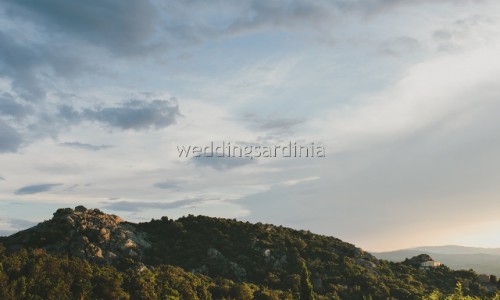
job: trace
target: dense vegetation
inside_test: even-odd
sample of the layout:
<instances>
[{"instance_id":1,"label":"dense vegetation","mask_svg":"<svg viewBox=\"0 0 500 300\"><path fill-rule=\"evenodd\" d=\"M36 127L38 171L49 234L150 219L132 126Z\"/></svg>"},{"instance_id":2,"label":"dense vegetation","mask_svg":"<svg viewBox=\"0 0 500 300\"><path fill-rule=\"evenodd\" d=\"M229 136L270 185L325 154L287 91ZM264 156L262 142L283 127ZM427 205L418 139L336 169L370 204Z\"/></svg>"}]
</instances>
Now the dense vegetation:
<instances>
[{"instance_id":1,"label":"dense vegetation","mask_svg":"<svg viewBox=\"0 0 500 300\"><path fill-rule=\"evenodd\" d=\"M431 257L421 256L397 263L380 260L354 246L334 238L272 225L190 215L174 221L165 217L145 223L110 222L108 216L97 210L79 211L68 210L54 214L54 218L32 229L0 240L7 248L0 246L0 299L473 299L468 297L493 298L498 281L494 276L489 284L481 283L475 271L454 271L445 266L423 270L419 264ZM150 246L137 249L141 244L134 244L136 252L118 259L106 260L98 249L119 250L105 245L114 241L116 235L132 233L130 237L146 236ZM72 255L80 244L85 246L87 258ZM80 218L78 222L65 222L76 216ZM115 245L127 245L126 238ZM71 251L63 251L68 245L72 246ZM110 233L112 238L102 238ZM87 243L74 242L83 240Z\"/></svg>"},{"instance_id":2,"label":"dense vegetation","mask_svg":"<svg viewBox=\"0 0 500 300\"><path fill-rule=\"evenodd\" d=\"M478 282L476 273L472 271L454 271L444 266L430 270L422 270L411 261L404 263L393 263L379 260L352 245L335 238L313 234L308 231L301 231L265 224L254 224L239 222L235 220L221 219L199 216L188 216L174 221L167 218L138 224L141 229L149 233L156 246L146 251L145 263L154 265L163 264L174 264L189 270L203 273L212 277L226 277L238 282L248 282L265 285L273 289L291 291L295 298L299 298L301 287L301 280L304 276L304 262L317 298L334 299L361 299L371 297L377 299L385 299L391 297L401 299L419 299L437 290L443 293L453 293L457 282L462 282L464 295L488 296L488 291Z\"/></svg>"},{"instance_id":3,"label":"dense vegetation","mask_svg":"<svg viewBox=\"0 0 500 300\"><path fill-rule=\"evenodd\" d=\"M79 259L72 259L52 256L41 250L22 250L13 254L6 253L3 246L0 246L0 299L4 300L17 299L144 299L269 299L291 299L291 294L279 291L273 291L261 286L243 283L235 283L231 280L223 279L214 280L206 276L187 272L178 267L164 265L153 268L132 268L122 271L110 266L101 266Z\"/></svg>"}]
</instances>

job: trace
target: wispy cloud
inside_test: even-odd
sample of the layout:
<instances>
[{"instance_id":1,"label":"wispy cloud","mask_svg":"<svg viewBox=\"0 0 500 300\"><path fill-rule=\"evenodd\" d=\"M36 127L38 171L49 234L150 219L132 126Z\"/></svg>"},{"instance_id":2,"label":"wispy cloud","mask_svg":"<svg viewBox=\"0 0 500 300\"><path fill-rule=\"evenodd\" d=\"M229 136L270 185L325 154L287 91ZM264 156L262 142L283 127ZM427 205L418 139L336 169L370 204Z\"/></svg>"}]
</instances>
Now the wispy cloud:
<instances>
[{"instance_id":1,"label":"wispy cloud","mask_svg":"<svg viewBox=\"0 0 500 300\"><path fill-rule=\"evenodd\" d=\"M174 124L180 115L179 108L174 99L168 100L156 100L150 101L132 100L123 102L121 106L87 108L82 111L76 111L72 106L64 105L59 107L59 116L71 123L79 123L83 121L93 121L102 123L109 126L125 130L129 129L138 130L142 130L151 128L160 129L168 126Z\"/></svg>"},{"instance_id":2,"label":"wispy cloud","mask_svg":"<svg viewBox=\"0 0 500 300\"><path fill-rule=\"evenodd\" d=\"M173 209L187 206L198 205L210 200L199 198L194 198L192 199L187 199L170 202L158 202L124 201L114 202L104 206L107 208L120 211L140 211L143 209Z\"/></svg>"},{"instance_id":3,"label":"wispy cloud","mask_svg":"<svg viewBox=\"0 0 500 300\"><path fill-rule=\"evenodd\" d=\"M97 151L107 149L113 147L112 145L95 145L77 142L63 142L65 143L60 143L61 146L69 147L79 149L93 151Z\"/></svg>"},{"instance_id":4,"label":"wispy cloud","mask_svg":"<svg viewBox=\"0 0 500 300\"><path fill-rule=\"evenodd\" d=\"M166 181L162 181L164 182L158 182L154 184L154 187L161 189L164 189L177 190L180 188L178 182Z\"/></svg>"},{"instance_id":5,"label":"wispy cloud","mask_svg":"<svg viewBox=\"0 0 500 300\"><path fill-rule=\"evenodd\" d=\"M63 185L59 183L54 183L56 184L40 184L25 186L16 190L15 194L18 195L36 194L48 191L57 186Z\"/></svg>"},{"instance_id":6,"label":"wispy cloud","mask_svg":"<svg viewBox=\"0 0 500 300\"><path fill-rule=\"evenodd\" d=\"M223 171L256 163L256 161L249 158L243 157L206 157L200 156L202 157L193 157L191 160L196 166L209 167L219 171Z\"/></svg>"}]
</instances>

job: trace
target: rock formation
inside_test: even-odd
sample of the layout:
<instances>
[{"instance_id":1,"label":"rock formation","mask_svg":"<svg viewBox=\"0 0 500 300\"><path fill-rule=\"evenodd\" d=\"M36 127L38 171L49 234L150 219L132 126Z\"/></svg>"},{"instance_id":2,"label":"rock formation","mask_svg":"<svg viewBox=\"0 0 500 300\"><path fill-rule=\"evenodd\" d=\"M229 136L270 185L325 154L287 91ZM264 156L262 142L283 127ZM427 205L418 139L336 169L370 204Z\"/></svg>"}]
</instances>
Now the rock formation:
<instances>
[{"instance_id":1,"label":"rock formation","mask_svg":"<svg viewBox=\"0 0 500 300\"><path fill-rule=\"evenodd\" d=\"M125 222L118 216L104 213L97 209L87 209L82 206L78 206L74 209L68 208L57 209L52 219L41 223L36 226L18 233L8 238L7 247L14 248L27 245L34 248L41 248L51 253L58 254L66 254L71 257L79 257L94 262L108 264L114 264L124 262L133 263L140 260L144 249L151 246L147 234L138 230L134 224Z\"/></svg>"}]
</instances>

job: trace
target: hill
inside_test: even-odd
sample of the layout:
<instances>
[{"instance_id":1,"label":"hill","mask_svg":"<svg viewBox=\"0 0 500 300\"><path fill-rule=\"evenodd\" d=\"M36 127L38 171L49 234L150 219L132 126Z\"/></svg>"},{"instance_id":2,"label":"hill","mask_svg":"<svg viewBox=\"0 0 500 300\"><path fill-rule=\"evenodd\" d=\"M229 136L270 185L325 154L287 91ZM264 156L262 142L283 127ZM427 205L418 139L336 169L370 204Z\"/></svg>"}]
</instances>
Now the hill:
<instances>
[{"instance_id":1,"label":"hill","mask_svg":"<svg viewBox=\"0 0 500 300\"><path fill-rule=\"evenodd\" d=\"M359 248L335 238L268 224L242 222L234 220L191 215L174 220L164 217L159 220L136 224L124 221L119 217L79 206L74 209L57 209L52 219L43 222L34 227L0 239L5 248L0 250L0 291L4 292L1 299L18 299L20 294L29 295L26 299L96 299L161 299L207 299L388 299L419 299L435 291L452 294L458 281L466 294L484 296L491 294L487 289L496 288L496 280L490 287L480 283L477 274L472 271L454 271L445 266L425 270L420 268L420 263L433 258L422 256L400 263L380 260Z\"/></svg>"},{"instance_id":2,"label":"hill","mask_svg":"<svg viewBox=\"0 0 500 300\"><path fill-rule=\"evenodd\" d=\"M373 252L372 254L378 258L391 261L398 262L402 261L407 258L422 254L428 254L436 260L441 262L453 269L461 270L459 269L472 269L481 274L492 274L500 278L500 249L496 248L481 248L473 247L451 246L433 246L431 247L420 247L387 252Z\"/></svg>"},{"instance_id":3,"label":"hill","mask_svg":"<svg viewBox=\"0 0 500 300\"><path fill-rule=\"evenodd\" d=\"M428 252L444 254L483 254L500 255L500 248L490 248L470 247L454 245L446 245L442 246L425 246L417 247L413 248L413 249L425 252Z\"/></svg>"}]
</instances>

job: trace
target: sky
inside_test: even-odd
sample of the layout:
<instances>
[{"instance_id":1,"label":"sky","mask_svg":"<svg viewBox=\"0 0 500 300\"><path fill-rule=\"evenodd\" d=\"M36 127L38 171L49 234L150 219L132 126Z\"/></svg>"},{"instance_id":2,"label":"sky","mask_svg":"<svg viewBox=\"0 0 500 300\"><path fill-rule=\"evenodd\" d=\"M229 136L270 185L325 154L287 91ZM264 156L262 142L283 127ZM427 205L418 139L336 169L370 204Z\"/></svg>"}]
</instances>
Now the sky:
<instances>
[{"instance_id":1,"label":"sky","mask_svg":"<svg viewBox=\"0 0 500 300\"><path fill-rule=\"evenodd\" d=\"M373 252L418 246L454 244L483 247L500 247L500 117L500 1L444 0L437 1L369 0L212 1L94 0L82 1L52 0L6 0L0 2L0 234L8 235L49 219L57 208L81 205L116 214L129 221L142 222L163 216L205 215L276 224L333 236ZM256 147L314 144L324 149L324 157L179 157L179 147L210 146L211 142Z\"/></svg>"}]
</instances>

